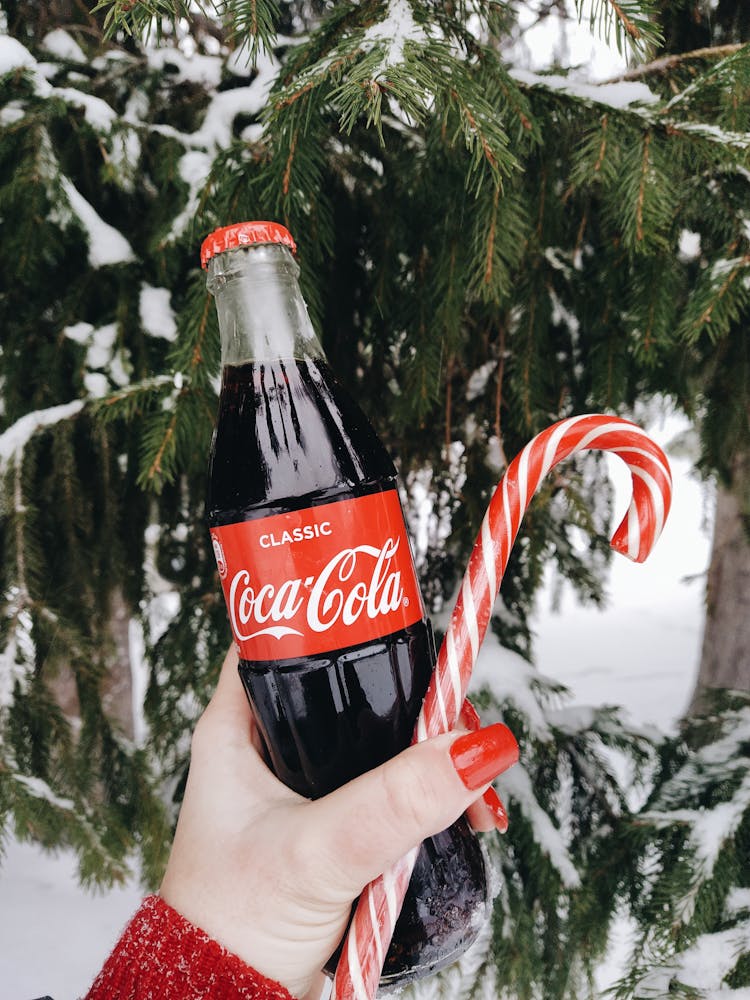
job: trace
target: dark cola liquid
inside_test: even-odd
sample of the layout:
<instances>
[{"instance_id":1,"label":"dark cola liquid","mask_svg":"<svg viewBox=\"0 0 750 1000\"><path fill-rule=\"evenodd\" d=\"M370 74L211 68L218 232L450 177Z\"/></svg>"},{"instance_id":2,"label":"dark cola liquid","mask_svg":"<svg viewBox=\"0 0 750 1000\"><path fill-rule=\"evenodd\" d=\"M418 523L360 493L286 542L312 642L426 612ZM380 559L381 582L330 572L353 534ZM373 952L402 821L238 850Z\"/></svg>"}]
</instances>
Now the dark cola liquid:
<instances>
[{"instance_id":1,"label":"dark cola liquid","mask_svg":"<svg viewBox=\"0 0 750 1000\"><path fill-rule=\"evenodd\" d=\"M394 489L396 469L360 408L335 380L324 361L309 359L225 367L218 420L211 452L207 509L209 524L213 527ZM388 759L409 745L436 658L430 623L424 619L402 630L370 643L298 659L267 662L240 661L240 674L275 773L290 787L308 797L319 797ZM422 845L384 969L383 983L397 985L451 963L477 935L486 898L486 873L480 844L463 819Z\"/></svg>"}]
</instances>

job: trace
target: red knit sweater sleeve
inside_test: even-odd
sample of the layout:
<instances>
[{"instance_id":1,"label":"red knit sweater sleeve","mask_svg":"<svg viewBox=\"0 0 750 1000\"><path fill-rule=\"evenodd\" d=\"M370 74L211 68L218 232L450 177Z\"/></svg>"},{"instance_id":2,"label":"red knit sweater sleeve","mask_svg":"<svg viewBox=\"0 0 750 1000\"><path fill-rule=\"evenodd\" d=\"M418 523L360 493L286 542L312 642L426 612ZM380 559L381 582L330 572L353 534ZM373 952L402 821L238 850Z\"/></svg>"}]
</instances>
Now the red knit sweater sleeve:
<instances>
[{"instance_id":1,"label":"red knit sweater sleeve","mask_svg":"<svg viewBox=\"0 0 750 1000\"><path fill-rule=\"evenodd\" d=\"M199 1000L293 1000L288 991L279 984L264 977L188 921L159 897L154 895L145 898L123 933L84 1000Z\"/></svg>"}]
</instances>

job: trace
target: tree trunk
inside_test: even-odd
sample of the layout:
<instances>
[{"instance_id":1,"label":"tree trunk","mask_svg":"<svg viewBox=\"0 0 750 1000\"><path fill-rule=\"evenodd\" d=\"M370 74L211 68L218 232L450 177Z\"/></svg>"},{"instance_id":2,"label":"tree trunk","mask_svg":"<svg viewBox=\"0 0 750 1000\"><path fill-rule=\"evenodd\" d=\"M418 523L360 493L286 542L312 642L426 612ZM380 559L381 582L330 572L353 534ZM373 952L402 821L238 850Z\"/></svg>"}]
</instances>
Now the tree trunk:
<instances>
[{"instance_id":1,"label":"tree trunk","mask_svg":"<svg viewBox=\"0 0 750 1000\"><path fill-rule=\"evenodd\" d=\"M113 641L113 656L102 689L102 704L107 716L128 739L132 739L134 735L133 697L131 655L129 629L131 614L121 589L115 587L111 600L110 631Z\"/></svg>"},{"instance_id":2,"label":"tree trunk","mask_svg":"<svg viewBox=\"0 0 750 1000\"><path fill-rule=\"evenodd\" d=\"M716 514L711 559L708 575L706 599L706 619L699 673L689 713L699 710L704 703L706 688L725 688L750 690L750 543L747 488L750 468L750 454L741 456L734 464L734 473L731 489L720 485L717 491Z\"/></svg>"}]
</instances>

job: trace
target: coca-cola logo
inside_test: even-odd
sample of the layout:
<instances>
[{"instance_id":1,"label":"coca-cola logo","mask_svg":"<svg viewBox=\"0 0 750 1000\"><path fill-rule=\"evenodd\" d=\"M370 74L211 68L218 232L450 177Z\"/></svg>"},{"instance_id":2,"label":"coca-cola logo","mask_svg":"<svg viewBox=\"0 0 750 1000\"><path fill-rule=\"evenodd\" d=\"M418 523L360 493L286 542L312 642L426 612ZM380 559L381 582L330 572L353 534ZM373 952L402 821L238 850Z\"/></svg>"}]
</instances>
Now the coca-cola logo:
<instances>
[{"instance_id":1,"label":"coca-cola logo","mask_svg":"<svg viewBox=\"0 0 750 1000\"><path fill-rule=\"evenodd\" d=\"M380 548L366 544L342 549L333 555L316 576L288 579L279 584L270 583L254 584L249 569L243 568L235 573L229 586L228 601L230 618L236 638L244 642L264 635L280 639L290 635L303 636L302 632L291 624L304 625L315 633L325 633L336 625L352 626L364 616L372 620L408 606L409 600L405 595L396 558L400 539L389 537Z\"/></svg>"},{"instance_id":2,"label":"coca-cola logo","mask_svg":"<svg viewBox=\"0 0 750 1000\"><path fill-rule=\"evenodd\" d=\"M288 660L358 646L404 629L421 619L424 613L398 496L395 489L213 527L211 531L231 626L243 659L260 662Z\"/></svg>"},{"instance_id":3,"label":"coca-cola logo","mask_svg":"<svg viewBox=\"0 0 750 1000\"><path fill-rule=\"evenodd\" d=\"M212 545L219 573L221 579L224 580L228 572L226 560L221 543L215 533L211 533L211 537Z\"/></svg>"}]
</instances>

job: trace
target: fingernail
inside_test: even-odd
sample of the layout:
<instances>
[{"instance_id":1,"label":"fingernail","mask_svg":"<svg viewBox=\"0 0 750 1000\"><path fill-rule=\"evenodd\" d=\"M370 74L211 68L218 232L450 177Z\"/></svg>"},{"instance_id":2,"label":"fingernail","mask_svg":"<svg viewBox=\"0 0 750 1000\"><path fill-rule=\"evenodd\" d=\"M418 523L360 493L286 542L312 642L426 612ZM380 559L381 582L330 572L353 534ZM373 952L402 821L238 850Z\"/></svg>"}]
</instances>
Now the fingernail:
<instances>
[{"instance_id":1,"label":"fingernail","mask_svg":"<svg viewBox=\"0 0 750 1000\"><path fill-rule=\"evenodd\" d=\"M492 814L495 822L496 829L501 833L505 833L508 829L509 821L508 815L504 805L494 788L490 787L483 795L483 801Z\"/></svg>"},{"instance_id":2,"label":"fingernail","mask_svg":"<svg viewBox=\"0 0 750 1000\"><path fill-rule=\"evenodd\" d=\"M519 754L517 741L508 728L501 722L476 731L465 734L457 738L451 746L450 753L455 768L464 785L470 790L477 790L518 761Z\"/></svg>"},{"instance_id":3,"label":"fingernail","mask_svg":"<svg viewBox=\"0 0 750 1000\"><path fill-rule=\"evenodd\" d=\"M470 700L466 698L463 703L459 718L463 725L470 731L478 731L481 727L481 719L476 709Z\"/></svg>"}]
</instances>

